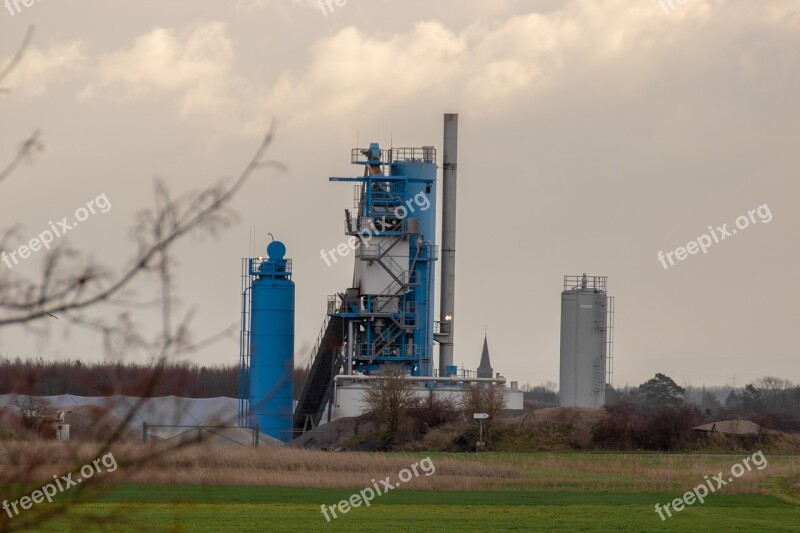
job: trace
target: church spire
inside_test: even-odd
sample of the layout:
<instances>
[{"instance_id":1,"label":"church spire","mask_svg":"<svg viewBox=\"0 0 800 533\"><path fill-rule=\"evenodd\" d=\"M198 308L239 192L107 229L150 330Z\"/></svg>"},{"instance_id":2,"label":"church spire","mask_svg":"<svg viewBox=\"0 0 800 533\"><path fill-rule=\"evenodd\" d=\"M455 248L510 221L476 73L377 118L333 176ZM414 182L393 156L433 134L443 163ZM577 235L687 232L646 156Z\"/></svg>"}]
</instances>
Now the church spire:
<instances>
[{"instance_id":1,"label":"church spire","mask_svg":"<svg viewBox=\"0 0 800 533\"><path fill-rule=\"evenodd\" d=\"M490 360L487 337L485 331L485 335L482 353L481 356L480 364L477 370L477 374L479 378L493 378L493 368L491 367Z\"/></svg>"}]
</instances>

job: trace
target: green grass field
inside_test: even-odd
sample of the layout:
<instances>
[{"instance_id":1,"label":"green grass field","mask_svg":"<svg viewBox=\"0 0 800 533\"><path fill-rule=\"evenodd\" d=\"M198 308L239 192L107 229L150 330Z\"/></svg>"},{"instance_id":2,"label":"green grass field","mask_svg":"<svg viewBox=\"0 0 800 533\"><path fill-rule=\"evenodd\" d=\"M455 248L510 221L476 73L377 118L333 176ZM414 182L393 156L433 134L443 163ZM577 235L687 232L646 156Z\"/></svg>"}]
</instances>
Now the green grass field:
<instances>
[{"instance_id":1,"label":"green grass field","mask_svg":"<svg viewBox=\"0 0 800 533\"><path fill-rule=\"evenodd\" d=\"M321 505L332 506L369 485L371 478L381 479L423 458L418 454L362 454L258 449L221 452L212 448L186 450L171 458L150 461L137 468L123 466L99 486L84 494L75 488L64 493L52 504L42 503L5 523L16 527L40 513L64 508L67 514L22 530L56 532L256 532L361 531L413 533L419 531L477 532L496 531L744 531L753 532L800 531L800 456L770 456L768 467L745 474L723 490L661 521L654 504L665 505L703 481L703 475L727 470L742 455L686 455L573 453L510 454L430 454L437 471L428 478L422 475L373 500L369 508L362 504L328 523L321 512ZM42 483L33 480L13 491L15 495L28 494ZM42 472L69 471L56 461ZM50 449L50 457L56 457L56 447ZM140 477L123 478L126 472Z\"/></svg>"},{"instance_id":2,"label":"green grass field","mask_svg":"<svg viewBox=\"0 0 800 533\"><path fill-rule=\"evenodd\" d=\"M360 506L328 523L319 510L322 503L331 505L350 496L353 491L342 489L317 489L166 485L125 485L101 496L92 503L73 506L67 516L36 529L40 531L89 531L256 532L271 531L304 532L326 529L337 531L403 532L430 531L787 531L800 531L800 506L771 495L712 495L703 505L695 504L663 522L654 511L654 503L671 501L676 494L642 494L618 492L550 491L429 491L396 490L375 499L370 507ZM98 516L107 516L111 521L92 523Z\"/></svg>"}]
</instances>

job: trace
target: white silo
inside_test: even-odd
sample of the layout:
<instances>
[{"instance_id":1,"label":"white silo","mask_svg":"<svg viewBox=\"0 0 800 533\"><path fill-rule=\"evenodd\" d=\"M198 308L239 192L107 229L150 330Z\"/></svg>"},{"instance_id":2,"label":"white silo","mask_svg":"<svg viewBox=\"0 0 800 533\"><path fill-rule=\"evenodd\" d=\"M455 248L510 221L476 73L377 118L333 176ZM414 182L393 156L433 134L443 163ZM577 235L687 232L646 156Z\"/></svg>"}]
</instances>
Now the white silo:
<instances>
[{"instance_id":1,"label":"white silo","mask_svg":"<svg viewBox=\"0 0 800 533\"><path fill-rule=\"evenodd\" d=\"M562 295L561 316L560 374L559 405L563 407L602 407L605 403L605 395L606 383L611 383L611 333L613 301L606 292L607 277L603 276L565 276Z\"/></svg>"}]
</instances>

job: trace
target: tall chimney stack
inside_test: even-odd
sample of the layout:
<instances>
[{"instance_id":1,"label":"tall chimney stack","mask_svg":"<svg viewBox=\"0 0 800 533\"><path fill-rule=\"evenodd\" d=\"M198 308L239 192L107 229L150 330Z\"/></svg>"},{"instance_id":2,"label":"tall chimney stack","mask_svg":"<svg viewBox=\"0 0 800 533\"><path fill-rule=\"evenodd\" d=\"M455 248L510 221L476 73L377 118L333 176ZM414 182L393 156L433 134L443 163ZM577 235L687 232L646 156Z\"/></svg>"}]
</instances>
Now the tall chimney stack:
<instances>
[{"instance_id":1,"label":"tall chimney stack","mask_svg":"<svg viewBox=\"0 0 800 533\"><path fill-rule=\"evenodd\" d=\"M446 377L447 367L453 365L454 315L455 278L456 222L457 170L458 120L458 114L444 114L443 190L442 239L441 258L440 333L437 338L440 344L439 353L439 373L440 377Z\"/></svg>"}]
</instances>

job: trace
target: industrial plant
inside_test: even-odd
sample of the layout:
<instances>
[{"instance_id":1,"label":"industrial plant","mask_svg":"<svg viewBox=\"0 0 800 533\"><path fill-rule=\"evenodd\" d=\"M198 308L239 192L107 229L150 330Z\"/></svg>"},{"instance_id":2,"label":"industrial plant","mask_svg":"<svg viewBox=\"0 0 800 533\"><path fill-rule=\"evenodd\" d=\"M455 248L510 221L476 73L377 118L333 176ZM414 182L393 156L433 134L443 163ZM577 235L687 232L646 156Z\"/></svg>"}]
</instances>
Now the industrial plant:
<instances>
[{"instance_id":1,"label":"industrial plant","mask_svg":"<svg viewBox=\"0 0 800 533\"><path fill-rule=\"evenodd\" d=\"M311 355L309 373L297 402L293 402L294 338L295 306L291 261L282 242L274 241L267 246L267 257L243 259L240 397L240 425L258 426L262 432L285 442L322 423L341 417L356 416L365 412L364 395L371 381L380 380L385 372L401 373L414 382L418 396L457 397L469 383L490 384L505 387L507 408L522 409L522 391L499 374L493 376L486 346L478 372L454 366L456 225L458 114L444 116L444 142L442 173L442 244L437 246L437 149L432 146L382 149L377 142L351 151L351 162L362 169L356 177L330 177L331 182L353 184L355 191L354 207L344 211L344 234L355 249L353 284L327 297L327 312ZM440 277L439 321L434 318L436 266L438 261ZM434 343L439 343L438 365L434 356Z\"/></svg>"},{"instance_id":2,"label":"industrial plant","mask_svg":"<svg viewBox=\"0 0 800 533\"><path fill-rule=\"evenodd\" d=\"M295 289L291 259L286 258L287 247L280 241L269 242L265 257L243 259L240 359L239 423L286 442L321 424L342 417L359 416L367 411L364 398L368 388L387 373L400 373L412 381L419 397L440 396L457 400L468 384L503 386L508 409L522 409L522 393L515 382L493 372L486 340L477 371L454 366L455 296L458 114L446 114L444 120L442 179L441 246L437 244L437 149L432 146L382 149L377 142L351 151L351 163L361 168L357 177L329 177L330 182L354 185L354 206L344 210L344 232L349 247L354 248L353 285L327 296L327 313L309 359L308 374L297 401L293 401L294 377ZM565 276L562 298L560 406L603 407L606 384L611 382L611 336L613 320L613 299L606 294L606 276ZM435 320L435 285L438 261L440 278L439 319ZM433 348L438 343L438 362Z\"/></svg>"}]
</instances>

